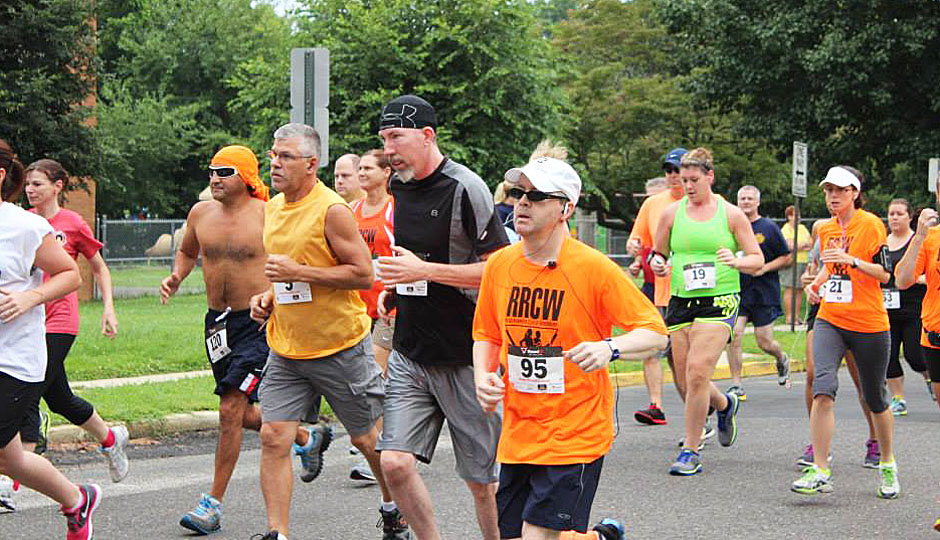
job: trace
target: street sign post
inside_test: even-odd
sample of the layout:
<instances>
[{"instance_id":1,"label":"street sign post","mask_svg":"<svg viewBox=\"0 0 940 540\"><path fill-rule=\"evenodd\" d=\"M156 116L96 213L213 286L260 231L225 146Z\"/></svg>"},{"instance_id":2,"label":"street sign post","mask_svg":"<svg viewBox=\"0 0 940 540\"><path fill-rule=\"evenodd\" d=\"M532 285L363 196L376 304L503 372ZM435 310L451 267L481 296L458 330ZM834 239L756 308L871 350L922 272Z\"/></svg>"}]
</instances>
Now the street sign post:
<instances>
[{"instance_id":1,"label":"street sign post","mask_svg":"<svg viewBox=\"0 0 940 540\"><path fill-rule=\"evenodd\" d=\"M938 188L938 174L940 174L940 158L930 158L928 164L928 190L931 192L936 192Z\"/></svg>"},{"instance_id":2,"label":"street sign post","mask_svg":"<svg viewBox=\"0 0 940 540\"><path fill-rule=\"evenodd\" d=\"M321 140L321 148L319 166L322 167L329 162L329 117L328 113L329 97L329 50L325 48L296 48L291 50L290 58L291 62L290 97L291 105L290 122L311 125L318 133Z\"/></svg>"},{"instance_id":3,"label":"street sign post","mask_svg":"<svg viewBox=\"0 0 940 540\"><path fill-rule=\"evenodd\" d=\"M799 142L793 142L793 163L791 192L796 197L801 197L805 198L807 194L808 149L807 144Z\"/></svg>"},{"instance_id":4,"label":"street sign post","mask_svg":"<svg viewBox=\"0 0 940 540\"><path fill-rule=\"evenodd\" d=\"M790 271L792 272L792 282L795 286L800 278L797 274L798 266L797 262L799 247L800 203L800 199L807 197L808 159L808 144L794 141L793 146L793 162L791 192L794 197L794 217L792 262ZM795 324L800 315L796 313L797 307L797 295L802 293L792 294L791 305L791 319L790 323L791 331L795 331Z\"/></svg>"}]
</instances>

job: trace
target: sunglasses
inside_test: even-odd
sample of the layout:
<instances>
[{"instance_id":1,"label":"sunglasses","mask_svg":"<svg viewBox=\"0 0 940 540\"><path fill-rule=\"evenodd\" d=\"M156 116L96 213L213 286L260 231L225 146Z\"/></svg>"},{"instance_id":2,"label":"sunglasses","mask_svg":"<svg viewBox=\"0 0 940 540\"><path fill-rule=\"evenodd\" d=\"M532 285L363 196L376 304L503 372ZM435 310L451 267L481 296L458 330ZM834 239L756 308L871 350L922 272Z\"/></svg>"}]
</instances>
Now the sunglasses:
<instances>
[{"instance_id":1,"label":"sunglasses","mask_svg":"<svg viewBox=\"0 0 940 540\"><path fill-rule=\"evenodd\" d=\"M670 164L664 164L663 167L664 172L669 173L677 173L681 170L680 169L674 165Z\"/></svg>"},{"instance_id":2,"label":"sunglasses","mask_svg":"<svg viewBox=\"0 0 940 540\"><path fill-rule=\"evenodd\" d=\"M510 188L507 192L507 196L520 200L523 196L527 197L530 202L540 202L549 199L568 200L567 196L551 194L536 190L526 191L519 188Z\"/></svg>"},{"instance_id":3,"label":"sunglasses","mask_svg":"<svg viewBox=\"0 0 940 540\"><path fill-rule=\"evenodd\" d=\"M211 176L214 174L220 178L226 178L231 177L238 174L237 168L225 166L218 167L210 166L209 169L209 175Z\"/></svg>"}]
</instances>

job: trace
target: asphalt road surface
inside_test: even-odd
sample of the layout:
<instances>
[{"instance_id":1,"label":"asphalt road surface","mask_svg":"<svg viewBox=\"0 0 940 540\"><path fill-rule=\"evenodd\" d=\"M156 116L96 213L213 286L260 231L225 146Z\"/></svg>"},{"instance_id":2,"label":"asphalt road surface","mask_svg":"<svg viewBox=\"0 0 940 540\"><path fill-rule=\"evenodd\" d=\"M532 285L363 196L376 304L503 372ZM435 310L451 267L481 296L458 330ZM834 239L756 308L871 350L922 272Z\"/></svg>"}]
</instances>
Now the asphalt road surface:
<instances>
[{"instance_id":1,"label":"asphalt road surface","mask_svg":"<svg viewBox=\"0 0 940 540\"><path fill-rule=\"evenodd\" d=\"M791 493L788 485L800 475L794 463L808 439L808 425L802 401L802 373L789 391L767 378L746 380L748 397L740 415L740 437L733 448L721 448L715 440L703 452L704 473L692 478L670 477L666 471L676 455L676 444L682 433L682 411L674 391L667 387L665 408L670 424L660 427L639 426L632 418L632 410L646 405L645 388L625 388L618 391L619 434L605 463L601 484L594 503L592 521L613 516L625 522L629 539L708 538L754 539L940 538L930 527L940 511L938 412L917 377L907 376L909 415L896 421L897 454L902 488L900 499L888 501L877 499L878 473L861 467L867 433L851 383L843 371L842 392L837 402L832 494L807 497ZM178 525L179 518L194 506L200 494L210 486L215 436L210 432L175 436L155 444L131 446L131 474L122 484L110 484L103 459L91 453L54 451L50 456L73 480L98 482L104 489L104 498L95 519L96 539L185 539L192 535ZM382 533L375 528L380 496L376 486L363 487L348 479L348 471L359 459L348 454L348 438L338 438L326 454L326 470L312 484L294 483L291 539L379 539ZM223 531L212 537L219 539L248 539L255 533L265 532L265 513L258 478L260 452L256 436L248 436L224 505ZM433 465L420 468L431 493L444 539L478 538L470 494L456 477L450 441L443 436ZM0 540L65 538L65 522L54 503L34 493L21 491L19 512L0 515Z\"/></svg>"}]
</instances>

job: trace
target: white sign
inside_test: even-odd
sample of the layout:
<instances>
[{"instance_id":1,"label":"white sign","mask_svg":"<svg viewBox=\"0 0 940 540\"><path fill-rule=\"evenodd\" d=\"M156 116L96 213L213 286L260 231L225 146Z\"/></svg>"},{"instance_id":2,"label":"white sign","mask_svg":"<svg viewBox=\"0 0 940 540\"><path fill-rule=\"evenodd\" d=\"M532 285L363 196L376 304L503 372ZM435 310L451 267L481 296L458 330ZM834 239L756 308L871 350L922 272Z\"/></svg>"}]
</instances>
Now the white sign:
<instances>
[{"instance_id":1,"label":"white sign","mask_svg":"<svg viewBox=\"0 0 940 540\"><path fill-rule=\"evenodd\" d=\"M808 144L794 141L793 146L793 159L792 182L791 192L794 196L801 197L807 197L808 157Z\"/></svg>"},{"instance_id":2,"label":"white sign","mask_svg":"<svg viewBox=\"0 0 940 540\"><path fill-rule=\"evenodd\" d=\"M938 174L940 174L940 158L929 158L928 179L928 190L931 192L936 192L938 184Z\"/></svg>"}]
</instances>

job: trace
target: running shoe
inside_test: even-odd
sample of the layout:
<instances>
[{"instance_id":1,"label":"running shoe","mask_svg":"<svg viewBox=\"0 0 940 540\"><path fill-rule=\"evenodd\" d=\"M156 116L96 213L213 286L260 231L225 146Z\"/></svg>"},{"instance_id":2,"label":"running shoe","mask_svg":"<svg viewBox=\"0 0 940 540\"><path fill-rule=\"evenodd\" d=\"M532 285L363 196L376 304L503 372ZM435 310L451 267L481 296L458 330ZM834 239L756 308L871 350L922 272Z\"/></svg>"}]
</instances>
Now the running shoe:
<instances>
[{"instance_id":1,"label":"running shoe","mask_svg":"<svg viewBox=\"0 0 940 540\"><path fill-rule=\"evenodd\" d=\"M790 358L787 353L783 353L783 358L776 361L776 366L778 378L778 385L785 386L789 380L790 372Z\"/></svg>"},{"instance_id":2,"label":"running shoe","mask_svg":"<svg viewBox=\"0 0 940 540\"><path fill-rule=\"evenodd\" d=\"M940 517L938 517L935 521L933 527L935 531L940 532Z\"/></svg>"},{"instance_id":3,"label":"running shoe","mask_svg":"<svg viewBox=\"0 0 940 540\"><path fill-rule=\"evenodd\" d=\"M707 419L705 424L703 427L702 435L699 442L697 450L701 451L709 440L715 435L715 429L711 426L710 420ZM679 440L677 445L681 450L685 445L685 441L684 437Z\"/></svg>"},{"instance_id":4,"label":"running shoe","mask_svg":"<svg viewBox=\"0 0 940 540\"><path fill-rule=\"evenodd\" d=\"M348 448L348 453L351 455L361 455L361 451L356 447L352 445L351 444Z\"/></svg>"},{"instance_id":5,"label":"running shoe","mask_svg":"<svg viewBox=\"0 0 940 540\"><path fill-rule=\"evenodd\" d=\"M903 397L897 396L892 396L890 403L890 410L893 416L906 416L908 413L906 402Z\"/></svg>"},{"instance_id":6,"label":"running shoe","mask_svg":"<svg viewBox=\"0 0 940 540\"><path fill-rule=\"evenodd\" d=\"M16 493L18 490L18 484L11 478L4 475L0 475L0 508L10 512L16 512Z\"/></svg>"},{"instance_id":7,"label":"running shoe","mask_svg":"<svg viewBox=\"0 0 940 540\"><path fill-rule=\"evenodd\" d=\"M49 414L44 410L40 408L39 413L40 420L39 427L39 437L35 445L34 453L41 455L48 449L48 435L51 423Z\"/></svg>"},{"instance_id":8,"label":"running shoe","mask_svg":"<svg viewBox=\"0 0 940 540\"><path fill-rule=\"evenodd\" d=\"M897 471L897 465L895 461L890 464L880 464L880 470L881 484L877 493L878 497L884 499L894 499L899 496L900 488Z\"/></svg>"},{"instance_id":9,"label":"running shoe","mask_svg":"<svg viewBox=\"0 0 940 540\"><path fill-rule=\"evenodd\" d=\"M863 463L863 467L871 469L880 469L880 460L881 456L878 441L872 439L866 440L866 454Z\"/></svg>"},{"instance_id":10,"label":"running shoe","mask_svg":"<svg viewBox=\"0 0 940 540\"><path fill-rule=\"evenodd\" d=\"M401 514L399 509L396 508L390 511L386 511L380 508L380 518L375 527L383 530L383 540L409 540L411 536L407 523Z\"/></svg>"},{"instance_id":11,"label":"running shoe","mask_svg":"<svg viewBox=\"0 0 940 540\"><path fill-rule=\"evenodd\" d=\"M368 482L376 482L376 479L367 461L364 458L360 463L352 468L350 472L350 479Z\"/></svg>"},{"instance_id":12,"label":"running shoe","mask_svg":"<svg viewBox=\"0 0 940 540\"><path fill-rule=\"evenodd\" d=\"M649 408L635 411L634 416L636 421L641 424L650 425L663 425L667 424L665 415L661 408L654 403L650 403Z\"/></svg>"},{"instance_id":13,"label":"running shoe","mask_svg":"<svg viewBox=\"0 0 940 540\"><path fill-rule=\"evenodd\" d=\"M331 426L325 426L321 424L305 427L310 436L307 443L303 446L293 443L293 450L300 458L303 471L301 475L301 480L306 483L312 482L321 473L323 466L323 454L328 448L333 439L333 430Z\"/></svg>"},{"instance_id":14,"label":"running shoe","mask_svg":"<svg viewBox=\"0 0 940 540\"><path fill-rule=\"evenodd\" d=\"M221 502L209 495L204 493L200 498L195 509L183 516L180 521L180 525L187 529L203 535L207 535L221 530L220 522L222 515L221 506Z\"/></svg>"},{"instance_id":15,"label":"running shoe","mask_svg":"<svg viewBox=\"0 0 940 540\"><path fill-rule=\"evenodd\" d=\"M716 415L718 420L718 437L721 445L727 447L733 445L737 438L738 432L736 421L740 403L737 395L729 392L725 395L729 403L725 411L716 411Z\"/></svg>"},{"instance_id":16,"label":"running shoe","mask_svg":"<svg viewBox=\"0 0 940 540\"><path fill-rule=\"evenodd\" d=\"M684 448L680 452L676 460L669 469L669 474L676 476L691 476L697 474L702 471L702 466L699 454L689 449Z\"/></svg>"},{"instance_id":17,"label":"running shoe","mask_svg":"<svg viewBox=\"0 0 940 540\"><path fill-rule=\"evenodd\" d=\"M626 540L625 532L625 528L623 524L617 520L609 518L605 518L601 522L594 526L592 530L597 532L601 540Z\"/></svg>"},{"instance_id":18,"label":"running shoe","mask_svg":"<svg viewBox=\"0 0 940 540\"><path fill-rule=\"evenodd\" d=\"M791 491L799 494L808 495L815 495L821 493L829 493L833 491L830 472L819 469L817 466L813 465L804 469L802 476L791 485Z\"/></svg>"},{"instance_id":19,"label":"running shoe","mask_svg":"<svg viewBox=\"0 0 940 540\"><path fill-rule=\"evenodd\" d=\"M251 540L288 540L287 537L275 530L265 534L256 534L251 537Z\"/></svg>"},{"instance_id":20,"label":"running shoe","mask_svg":"<svg viewBox=\"0 0 940 540\"><path fill-rule=\"evenodd\" d=\"M747 397L746 393L741 385L733 385L728 388L726 392L730 394L735 394L740 401L746 401Z\"/></svg>"},{"instance_id":21,"label":"running shoe","mask_svg":"<svg viewBox=\"0 0 940 540\"><path fill-rule=\"evenodd\" d=\"M100 447L99 451L107 457L109 464L109 471L112 482L116 483L122 481L127 475L129 471L129 461L125 452L125 448L129 440L129 434L126 426L115 426L111 428L114 438L114 444L109 448Z\"/></svg>"},{"instance_id":22,"label":"running shoe","mask_svg":"<svg viewBox=\"0 0 940 540\"><path fill-rule=\"evenodd\" d=\"M797 459L797 465L802 469L806 467L814 466L814 452L812 444L809 444L804 447L803 453L801 457ZM828 464L832 464L832 453L830 452L827 460Z\"/></svg>"},{"instance_id":23,"label":"running shoe","mask_svg":"<svg viewBox=\"0 0 940 540\"><path fill-rule=\"evenodd\" d=\"M92 516L100 503L101 497L101 490L96 484L84 484L78 486L82 496L82 502L77 508L71 509L60 509L67 520L67 540L91 540L94 536Z\"/></svg>"}]
</instances>

